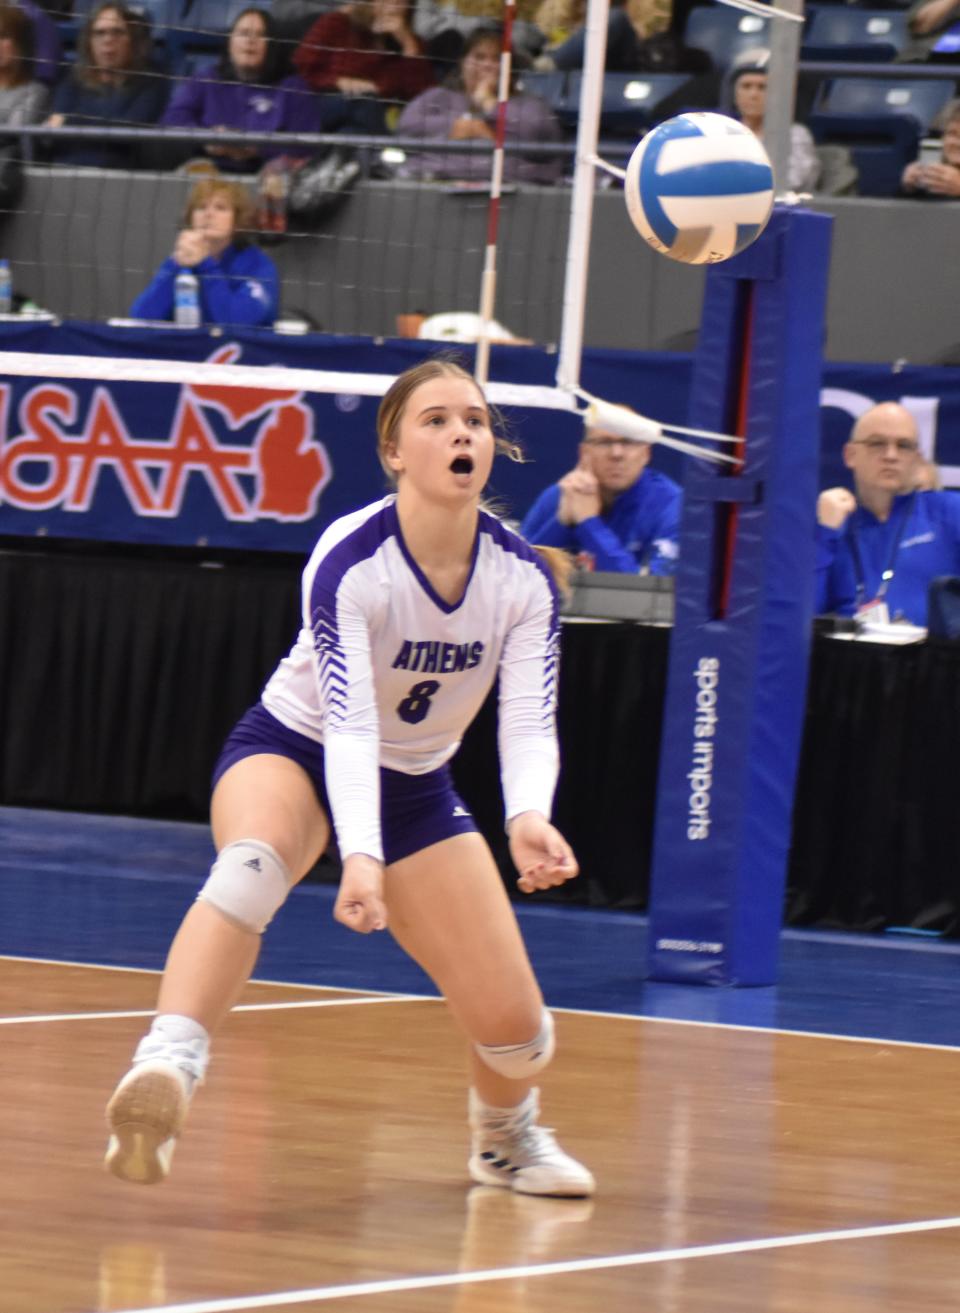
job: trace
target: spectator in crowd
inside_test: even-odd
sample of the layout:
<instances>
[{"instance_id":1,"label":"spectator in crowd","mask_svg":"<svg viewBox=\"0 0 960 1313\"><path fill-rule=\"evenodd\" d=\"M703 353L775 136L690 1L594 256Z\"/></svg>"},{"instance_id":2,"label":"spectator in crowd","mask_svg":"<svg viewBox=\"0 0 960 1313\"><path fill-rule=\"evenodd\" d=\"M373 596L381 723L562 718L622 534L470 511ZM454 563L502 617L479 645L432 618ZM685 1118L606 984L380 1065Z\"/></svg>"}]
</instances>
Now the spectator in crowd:
<instances>
[{"instance_id":1,"label":"spectator in crowd","mask_svg":"<svg viewBox=\"0 0 960 1313\"><path fill-rule=\"evenodd\" d=\"M257 326L272 324L278 312L279 280L273 261L251 241L254 212L252 197L241 183L220 177L207 177L197 182L189 194L182 231L177 236L172 255L164 261L150 285L135 300L130 311L132 317L151 320L172 320L174 316L174 295L177 276L187 270L198 278L202 323L209 324Z\"/></svg>"},{"instance_id":2,"label":"spectator in crowd","mask_svg":"<svg viewBox=\"0 0 960 1313\"><path fill-rule=\"evenodd\" d=\"M432 66L411 26L411 0L353 0L346 5L317 19L292 58L297 72L313 90L327 93L323 116L329 130L340 129L379 132L387 128L386 101L406 103L435 82Z\"/></svg>"},{"instance_id":3,"label":"spectator in crowd","mask_svg":"<svg viewBox=\"0 0 960 1313\"><path fill-rule=\"evenodd\" d=\"M927 597L930 581L939 575L960 575L960 496L944 491L917 491L924 474L916 423L908 411L899 403L885 402L871 408L858 419L843 450L843 459L853 475L854 493L841 486L823 491L818 498L817 610L821 613L858 614L878 620L901 619L923 627L927 622Z\"/></svg>"},{"instance_id":4,"label":"spectator in crowd","mask_svg":"<svg viewBox=\"0 0 960 1313\"><path fill-rule=\"evenodd\" d=\"M463 55L467 39L478 29L497 25L502 19L503 9L502 0L417 0L413 14L413 30L423 42L429 56L441 69L441 75L446 75ZM540 0L516 0L512 47L515 60L520 64L530 63L543 46L544 36L536 22L537 8Z\"/></svg>"},{"instance_id":5,"label":"spectator in crowd","mask_svg":"<svg viewBox=\"0 0 960 1313\"><path fill-rule=\"evenodd\" d=\"M437 143L472 140L494 142L501 41L499 28L477 28L467 39L465 51L457 69L445 85L425 91L404 108L397 125L397 135ZM539 97L521 92L512 92L507 106L506 139L527 143L559 141L563 135L552 111ZM476 179L490 177L491 159L487 152L458 153L440 149L427 153L411 152L402 170L406 177ZM503 179L510 182L553 183L563 171L563 158L553 155L505 153Z\"/></svg>"},{"instance_id":6,"label":"spectator in crowd","mask_svg":"<svg viewBox=\"0 0 960 1313\"><path fill-rule=\"evenodd\" d=\"M635 71L644 66L641 46L648 38L666 31L670 20L670 5L668 0L611 0L607 27L606 66L607 71ZM545 38L545 49L535 62L535 68L545 71L552 69L569 70L582 68L585 44L586 0L541 0L535 19Z\"/></svg>"},{"instance_id":7,"label":"spectator in crowd","mask_svg":"<svg viewBox=\"0 0 960 1313\"><path fill-rule=\"evenodd\" d=\"M33 28L24 11L6 4L0 4L0 127L11 128L39 122L43 116L49 95L47 87L35 78L33 71Z\"/></svg>"},{"instance_id":8,"label":"spectator in crowd","mask_svg":"<svg viewBox=\"0 0 960 1313\"><path fill-rule=\"evenodd\" d=\"M283 53L271 14L253 6L238 13L227 36L225 47L218 61L203 67L176 87L161 122L167 126L258 132L316 133L323 130L316 97L298 76L283 76ZM203 149L224 172L255 173L267 159L286 153L280 148L260 145L226 145L209 142Z\"/></svg>"},{"instance_id":9,"label":"spectator in crowd","mask_svg":"<svg viewBox=\"0 0 960 1313\"><path fill-rule=\"evenodd\" d=\"M155 125L162 114L166 97L166 79L150 70L151 44L149 28L135 12L122 4L106 2L94 9L80 33L76 64L59 81L53 93L52 113L46 121L48 126L109 126L113 127ZM55 162L102 167L128 168L143 162L143 154L135 143L80 140L54 142L52 156Z\"/></svg>"},{"instance_id":10,"label":"spectator in crowd","mask_svg":"<svg viewBox=\"0 0 960 1313\"><path fill-rule=\"evenodd\" d=\"M762 139L766 108L768 77L769 49L754 49L743 52L731 69L728 90L729 103L733 114ZM813 191L819 180L821 168L812 135L804 125L795 122L791 126L786 185L790 191Z\"/></svg>"},{"instance_id":11,"label":"spectator in crowd","mask_svg":"<svg viewBox=\"0 0 960 1313\"><path fill-rule=\"evenodd\" d=\"M34 36L33 26L23 10L0 2L0 128L12 130L26 124L34 124L42 119L49 95L47 87L33 76L32 52ZM5 220L17 210L22 195L24 182L24 168L22 138L8 133L0 138L0 220Z\"/></svg>"},{"instance_id":12,"label":"spectator in crowd","mask_svg":"<svg viewBox=\"0 0 960 1313\"><path fill-rule=\"evenodd\" d=\"M587 427L580 445L578 465L538 497L521 524L521 534L533 544L565 548L590 567L603 571L665 575L675 572L678 548L681 489L668 476L649 468L650 444Z\"/></svg>"},{"instance_id":13,"label":"spectator in crowd","mask_svg":"<svg viewBox=\"0 0 960 1313\"><path fill-rule=\"evenodd\" d=\"M923 197L960 198L960 100L953 100L949 105L943 117L944 124L941 147L941 158L937 161L925 161L918 158L906 166L902 175L901 186L905 194Z\"/></svg>"}]
</instances>

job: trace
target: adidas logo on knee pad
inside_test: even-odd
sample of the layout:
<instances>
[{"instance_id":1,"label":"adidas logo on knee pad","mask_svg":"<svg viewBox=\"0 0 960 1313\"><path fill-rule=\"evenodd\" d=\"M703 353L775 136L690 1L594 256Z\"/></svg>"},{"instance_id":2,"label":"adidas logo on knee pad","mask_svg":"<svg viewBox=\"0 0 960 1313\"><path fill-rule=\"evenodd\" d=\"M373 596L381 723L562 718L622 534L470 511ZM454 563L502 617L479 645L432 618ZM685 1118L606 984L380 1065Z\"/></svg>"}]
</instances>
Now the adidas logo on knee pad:
<instances>
[{"instance_id":1,"label":"adidas logo on knee pad","mask_svg":"<svg viewBox=\"0 0 960 1313\"><path fill-rule=\"evenodd\" d=\"M555 1049L554 1023L551 1014L544 1008L540 1029L536 1035L526 1043L511 1045L475 1045L476 1051L487 1066L508 1079L523 1080L535 1075L544 1069L552 1059Z\"/></svg>"}]
</instances>

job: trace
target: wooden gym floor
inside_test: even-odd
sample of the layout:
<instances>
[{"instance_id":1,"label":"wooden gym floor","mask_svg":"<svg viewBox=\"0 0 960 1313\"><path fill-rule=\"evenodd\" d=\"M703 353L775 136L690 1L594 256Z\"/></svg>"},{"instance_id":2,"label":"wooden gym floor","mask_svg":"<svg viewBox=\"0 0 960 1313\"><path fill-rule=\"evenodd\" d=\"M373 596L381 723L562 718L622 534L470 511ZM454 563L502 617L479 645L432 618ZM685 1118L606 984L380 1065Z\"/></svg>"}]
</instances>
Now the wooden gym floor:
<instances>
[{"instance_id":1,"label":"wooden gym floor","mask_svg":"<svg viewBox=\"0 0 960 1313\"><path fill-rule=\"evenodd\" d=\"M390 965L368 964L370 984L334 987L305 982L252 984L217 1044L208 1082L196 1099L168 1181L153 1189L124 1185L102 1171L103 1106L153 1008L157 957L170 929L156 896L172 881L116 871L54 869L46 824L38 815L29 842L6 843L0 867L0 1006L5 1111L0 1199L0 1313L78 1313L158 1309L194 1313L342 1305L361 1313L923 1313L960 1304L957 1094L960 1056L950 1044L699 1022L649 1015L652 996L606 921L606 956L588 956L595 914L558 909L524 926L534 939L579 935L580 957L566 943L563 966L545 968L548 999L577 978L609 978L614 996L635 981L635 1009L558 1011L558 1058L544 1081L545 1120L598 1177L594 1201L532 1200L468 1182L463 1056L440 1000L392 981ZM940 971L943 1018L953 1016L957 954L944 944L933 955L885 954L871 992L884 994L893 1031ZM157 940L141 965L96 965L148 936ZM122 829L84 817L72 825L82 848L98 824L114 846ZM327 943L316 919L314 958L321 976ZM0 840L12 838L22 814L0 816ZM77 945L77 962L50 951L51 942ZM830 951L847 962L853 947L841 936ZM327 923L329 894L311 891ZM287 934L280 917L270 933L282 944Z\"/></svg>"}]
</instances>

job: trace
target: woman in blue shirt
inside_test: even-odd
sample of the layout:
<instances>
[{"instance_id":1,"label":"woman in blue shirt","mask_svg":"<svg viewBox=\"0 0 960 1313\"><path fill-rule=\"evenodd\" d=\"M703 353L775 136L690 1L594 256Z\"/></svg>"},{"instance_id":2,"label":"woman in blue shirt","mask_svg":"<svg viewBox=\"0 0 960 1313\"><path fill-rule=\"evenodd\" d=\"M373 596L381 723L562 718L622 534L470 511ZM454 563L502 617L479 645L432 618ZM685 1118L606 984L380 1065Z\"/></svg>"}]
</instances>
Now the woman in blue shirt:
<instances>
[{"instance_id":1,"label":"woman in blue shirt","mask_svg":"<svg viewBox=\"0 0 960 1313\"><path fill-rule=\"evenodd\" d=\"M229 326L271 325L276 317L279 299L279 277L273 261L249 240L253 222L253 201L243 185L218 177L204 178L193 187L187 203L184 227L177 237L171 257L164 261L150 285L135 300L130 311L132 317L151 320L173 319L175 278L186 270L198 278L202 323Z\"/></svg>"},{"instance_id":2,"label":"woman in blue shirt","mask_svg":"<svg viewBox=\"0 0 960 1313\"><path fill-rule=\"evenodd\" d=\"M158 122L166 100L167 80L150 69L151 40L149 30L139 15L122 3L103 3L96 7L85 24L78 43L77 60L56 85L47 126L125 127L154 126ZM53 140L52 159L58 163L106 168L131 168L144 163L136 142L93 139Z\"/></svg>"}]
</instances>

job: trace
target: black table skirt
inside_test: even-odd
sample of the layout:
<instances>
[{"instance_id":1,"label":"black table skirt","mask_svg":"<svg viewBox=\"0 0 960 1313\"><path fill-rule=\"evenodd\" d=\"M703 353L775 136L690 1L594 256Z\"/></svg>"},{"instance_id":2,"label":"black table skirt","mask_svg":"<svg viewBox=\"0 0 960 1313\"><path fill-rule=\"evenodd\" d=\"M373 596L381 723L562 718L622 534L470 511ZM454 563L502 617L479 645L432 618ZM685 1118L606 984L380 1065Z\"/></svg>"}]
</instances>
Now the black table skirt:
<instances>
[{"instance_id":1,"label":"black table skirt","mask_svg":"<svg viewBox=\"0 0 960 1313\"><path fill-rule=\"evenodd\" d=\"M194 820L206 818L210 772L222 740L237 716L256 699L267 677L296 635L299 622L299 566L286 559L249 564L9 550L0 554L0 796L2 804ZM960 734L960 647L944 644L890 647L815 639L806 728L797 790L786 921L867 930L900 924L958 934L955 886L960 850L960 819L956 763ZM624 624L567 623L563 628L560 721L563 764L555 816L576 850L584 875L559 895L574 902L640 908L646 903L669 630ZM468 735L454 764L458 785L492 846L506 878L512 876L504 840L495 741L495 707L492 697Z\"/></svg>"}]
</instances>

